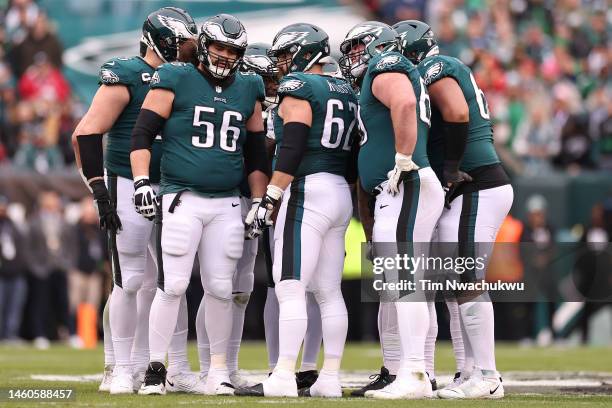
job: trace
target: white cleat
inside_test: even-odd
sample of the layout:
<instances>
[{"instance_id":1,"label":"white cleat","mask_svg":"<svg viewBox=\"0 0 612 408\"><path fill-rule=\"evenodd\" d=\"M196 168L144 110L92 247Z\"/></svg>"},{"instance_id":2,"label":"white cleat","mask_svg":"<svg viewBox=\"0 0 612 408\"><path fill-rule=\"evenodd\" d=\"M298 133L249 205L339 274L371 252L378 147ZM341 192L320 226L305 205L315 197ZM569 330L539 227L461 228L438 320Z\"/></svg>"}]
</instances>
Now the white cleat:
<instances>
[{"instance_id":1,"label":"white cleat","mask_svg":"<svg viewBox=\"0 0 612 408\"><path fill-rule=\"evenodd\" d=\"M210 368L207 376L204 390L206 395L217 395L234 396L234 388L231 383L229 378L228 369L216 369Z\"/></svg>"},{"instance_id":2,"label":"white cleat","mask_svg":"<svg viewBox=\"0 0 612 408\"><path fill-rule=\"evenodd\" d=\"M291 371L279 369L275 369L269 377L262 382L263 388L263 393L265 397L298 397L297 384L295 378L295 373Z\"/></svg>"},{"instance_id":3,"label":"white cleat","mask_svg":"<svg viewBox=\"0 0 612 408\"><path fill-rule=\"evenodd\" d=\"M133 376L131 367L128 366L124 367L119 366L115 366L112 377L110 388L110 394L116 395L117 394L133 394L134 391L133 386Z\"/></svg>"},{"instance_id":4,"label":"white cleat","mask_svg":"<svg viewBox=\"0 0 612 408\"><path fill-rule=\"evenodd\" d=\"M163 383L152 385L147 385L143 383L141 387L138 392L139 395L165 395L166 393L165 385Z\"/></svg>"},{"instance_id":5,"label":"white cleat","mask_svg":"<svg viewBox=\"0 0 612 408\"><path fill-rule=\"evenodd\" d=\"M145 371L134 371L132 375L133 379L133 388L134 392L138 392L144 382L145 375Z\"/></svg>"},{"instance_id":6,"label":"white cleat","mask_svg":"<svg viewBox=\"0 0 612 408\"><path fill-rule=\"evenodd\" d=\"M440 391L453 389L459 386L468 380L468 377L464 377L463 373L459 372L457 372L454 377L452 381L444 386L444 387L440 389L433 393L437 396Z\"/></svg>"},{"instance_id":7,"label":"white cleat","mask_svg":"<svg viewBox=\"0 0 612 408\"><path fill-rule=\"evenodd\" d=\"M183 393L202 394L206 394L206 389L205 387L206 381L200 377L199 373L187 372L182 372L175 375L168 375L166 378L166 388L167 392L174 393L178 392Z\"/></svg>"},{"instance_id":8,"label":"white cleat","mask_svg":"<svg viewBox=\"0 0 612 408\"><path fill-rule=\"evenodd\" d=\"M504 390L501 378L497 372L493 371L484 370L481 372L474 371L472 377L455 388L449 389L443 389L438 392L438 398L447 399L499 399L504 397Z\"/></svg>"},{"instance_id":9,"label":"white cleat","mask_svg":"<svg viewBox=\"0 0 612 408\"><path fill-rule=\"evenodd\" d=\"M337 398L342 397L342 391L338 375L328 374L324 371L321 371L317 379L313 385L308 389L308 395L312 397Z\"/></svg>"},{"instance_id":10,"label":"white cleat","mask_svg":"<svg viewBox=\"0 0 612 408\"><path fill-rule=\"evenodd\" d=\"M98 389L99 392L109 392L110 390L111 383L112 379L112 374L114 369L114 365L106 365L104 369L103 377Z\"/></svg>"},{"instance_id":11,"label":"white cleat","mask_svg":"<svg viewBox=\"0 0 612 408\"><path fill-rule=\"evenodd\" d=\"M230 382L236 389L239 388L246 388L251 386L255 384L251 382L249 382L245 377L241 376L239 371L235 371L235 372L230 373L229 378L230 378Z\"/></svg>"},{"instance_id":12,"label":"white cleat","mask_svg":"<svg viewBox=\"0 0 612 408\"><path fill-rule=\"evenodd\" d=\"M404 374L400 372L394 382L379 390L370 390L365 393L365 398L384 399L418 399L431 398L433 395L430 382L426 373L424 372L410 372Z\"/></svg>"}]
</instances>

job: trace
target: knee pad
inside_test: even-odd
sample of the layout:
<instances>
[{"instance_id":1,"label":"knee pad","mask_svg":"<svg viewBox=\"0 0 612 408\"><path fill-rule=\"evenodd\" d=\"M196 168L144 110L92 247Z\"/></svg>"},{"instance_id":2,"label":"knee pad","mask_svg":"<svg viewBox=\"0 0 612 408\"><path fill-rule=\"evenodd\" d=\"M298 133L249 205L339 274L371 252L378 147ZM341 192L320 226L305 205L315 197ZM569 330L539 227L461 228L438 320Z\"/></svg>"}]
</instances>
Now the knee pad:
<instances>
[{"instance_id":1,"label":"knee pad","mask_svg":"<svg viewBox=\"0 0 612 408\"><path fill-rule=\"evenodd\" d=\"M232 279L210 279L207 283L204 289L207 294L219 299L228 300L232 298Z\"/></svg>"},{"instance_id":2,"label":"knee pad","mask_svg":"<svg viewBox=\"0 0 612 408\"><path fill-rule=\"evenodd\" d=\"M237 260L241 258L243 252L244 240L244 230L242 225L237 224L228 227L224 233L223 241L223 245L226 256L233 260Z\"/></svg>"},{"instance_id":3,"label":"knee pad","mask_svg":"<svg viewBox=\"0 0 612 408\"><path fill-rule=\"evenodd\" d=\"M123 280L122 284L122 288L125 293L129 295L134 294L142 288L144 277L142 273L138 274L133 274L132 276L121 279Z\"/></svg>"},{"instance_id":4,"label":"knee pad","mask_svg":"<svg viewBox=\"0 0 612 408\"><path fill-rule=\"evenodd\" d=\"M304 304L306 303L305 292L305 288L302 282L298 280L293 279L284 280L277 283L275 287L275 291L279 304L296 299L304 299Z\"/></svg>"},{"instance_id":5,"label":"knee pad","mask_svg":"<svg viewBox=\"0 0 612 408\"><path fill-rule=\"evenodd\" d=\"M188 253L191 243L189 238L191 234L191 226L188 219L177 215L174 215L171 219L163 224L163 227L161 239L162 253L174 256L182 256Z\"/></svg>"},{"instance_id":6,"label":"knee pad","mask_svg":"<svg viewBox=\"0 0 612 408\"><path fill-rule=\"evenodd\" d=\"M189 279L165 279L163 291L167 294L171 296L182 296L186 291L189 284Z\"/></svg>"},{"instance_id":7,"label":"knee pad","mask_svg":"<svg viewBox=\"0 0 612 408\"><path fill-rule=\"evenodd\" d=\"M234 304L241 307L246 308L250 298L250 293L236 293L232 296Z\"/></svg>"},{"instance_id":8,"label":"knee pad","mask_svg":"<svg viewBox=\"0 0 612 408\"><path fill-rule=\"evenodd\" d=\"M320 289L314 292L315 298L319 306L321 317L328 317L334 315L346 315L347 313L342 294L340 288L330 288L326 289Z\"/></svg>"}]
</instances>

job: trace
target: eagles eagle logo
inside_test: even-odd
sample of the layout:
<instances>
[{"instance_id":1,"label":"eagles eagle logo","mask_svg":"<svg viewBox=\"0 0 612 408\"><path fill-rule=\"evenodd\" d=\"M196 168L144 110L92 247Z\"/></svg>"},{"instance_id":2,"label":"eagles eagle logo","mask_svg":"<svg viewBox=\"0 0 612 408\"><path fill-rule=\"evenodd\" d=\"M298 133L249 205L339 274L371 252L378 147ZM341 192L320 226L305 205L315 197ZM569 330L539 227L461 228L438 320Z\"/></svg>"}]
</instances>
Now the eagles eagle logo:
<instances>
[{"instance_id":1,"label":"eagles eagle logo","mask_svg":"<svg viewBox=\"0 0 612 408\"><path fill-rule=\"evenodd\" d=\"M108 69L102 69L100 72L101 79L103 83L108 84L115 84L119 82L119 77L112 71Z\"/></svg>"},{"instance_id":2,"label":"eagles eagle logo","mask_svg":"<svg viewBox=\"0 0 612 408\"><path fill-rule=\"evenodd\" d=\"M395 65L400 62L400 57L397 55L390 55L382 58L376 65L376 69L382 69Z\"/></svg>"},{"instance_id":3,"label":"eagles eagle logo","mask_svg":"<svg viewBox=\"0 0 612 408\"><path fill-rule=\"evenodd\" d=\"M443 64L442 62L436 62L436 63L430 66L427 70L423 78L426 85L427 85L431 84L433 79L439 75L442 72Z\"/></svg>"},{"instance_id":4,"label":"eagles eagle logo","mask_svg":"<svg viewBox=\"0 0 612 408\"><path fill-rule=\"evenodd\" d=\"M274 44L273 42L272 50L275 51L282 49L287 45L291 43L299 43L308 36L308 32L286 32L288 33L283 33L279 35L279 37L275 39Z\"/></svg>"},{"instance_id":5,"label":"eagles eagle logo","mask_svg":"<svg viewBox=\"0 0 612 408\"><path fill-rule=\"evenodd\" d=\"M279 86L278 92L290 92L295 91L301 88L306 84L302 81L297 79L290 79L288 80L283 82L280 87Z\"/></svg>"}]
</instances>

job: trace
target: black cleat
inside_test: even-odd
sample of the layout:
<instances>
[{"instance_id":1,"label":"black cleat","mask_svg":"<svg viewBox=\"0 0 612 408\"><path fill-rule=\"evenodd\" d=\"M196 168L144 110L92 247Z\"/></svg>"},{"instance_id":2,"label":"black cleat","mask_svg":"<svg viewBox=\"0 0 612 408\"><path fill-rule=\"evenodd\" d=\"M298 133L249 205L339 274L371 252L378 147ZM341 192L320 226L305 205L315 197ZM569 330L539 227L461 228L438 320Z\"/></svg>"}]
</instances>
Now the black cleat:
<instances>
[{"instance_id":1,"label":"black cleat","mask_svg":"<svg viewBox=\"0 0 612 408\"><path fill-rule=\"evenodd\" d=\"M318 378L318 370L307 370L309 371L300 372L296 373L296 381L298 390L311 387L315 383Z\"/></svg>"},{"instance_id":2,"label":"black cleat","mask_svg":"<svg viewBox=\"0 0 612 408\"><path fill-rule=\"evenodd\" d=\"M311 397L310 391L310 387L307 387L303 388L299 388L298 391L298 396L301 397Z\"/></svg>"},{"instance_id":3,"label":"black cleat","mask_svg":"<svg viewBox=\"0 0 612 408\"><path fill-rule=\"evenodd\" d=\"M375 374L370 376L371 382L365 386L359 389L352 391L350 395L353 397L364 397L365 392L372 390L378 390L383 388L394 381L396 377L395 375L391 375L387 369L383 366L381 369L380 374Z\"/></svg>"},{"instance_id":4,"label":"black cleat","mask_svg":"<svg viewBox=\"0 0 612 408\"><path fill-rule=\"evenodd\" d=\"M166 369L163 363L157 362L151 362L149 365L145 374L144 382L140 390L139 389L139 394L147 395L151 394L155 394L162 395L166 393L165 389L166 377Z\"/></svg>"},{"instance_id":5,"label":"black cleat","mask_svg":"<svg viewBox=\"0 0 612 408\"><path fill-rule=\"evenodd\" d=\"M253 396L262 397L264 396L263 383L259 383L255 385L250 387L239 388L235 390L234 395L237 396Z\"/></svg>"}]
</instances>

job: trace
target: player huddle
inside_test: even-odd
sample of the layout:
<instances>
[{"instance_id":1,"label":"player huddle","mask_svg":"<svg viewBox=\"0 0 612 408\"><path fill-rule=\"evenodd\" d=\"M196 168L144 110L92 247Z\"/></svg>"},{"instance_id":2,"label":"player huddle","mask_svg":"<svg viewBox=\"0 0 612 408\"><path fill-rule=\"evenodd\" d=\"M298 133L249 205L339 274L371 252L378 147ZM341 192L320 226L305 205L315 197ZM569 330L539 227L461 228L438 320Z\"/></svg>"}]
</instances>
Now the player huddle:
<instances>
[{"instance_id":1,"label":"player huddle","mask_svg":"<svg viewBox=\"0 0 612 408\"><path fill-rule=\"evenodd\" d=\"M359 211L370 249L368 256L387 256L386 252L415 254L420 243L439 242L459 243L459 255L473 253L477 242L492 242L513 201L512 188L494 149L487 103L468 67L455 58L440 56L430 26L418 21L403 21L392 27L371 20L354 26L341 44L339 64L331 58L328 35L310 23L291 24L277 33L271 44L248 44L246 30L237 18L224 13L207 19L199 29L186 11L168 6L149 15L143 26L140 57L111 59L100 68L100 89L72 137L79 168L96 201L102 227L108 234L114 286L104 313L105 376L99 390L114 394L184 392L212 395L230 395L342 397L339 374L348 325L347 312L341 290L345 233L352 215L351 185L357 185ZM351 395L385 399L431 398L437 387L432 366L437 327L434 303L418 298L418 293L402 293L380 301L379 326L384 365L374 381ZM435 393L440 398L502 398L504 393L494 356L493 309L487 293L447 293L457 370L454 382ZM269 283L264 318L270 374L261 384L248 384L238 373L238 356L246 307L253 287L253 272L258 240L266 255ZM187 314L185 297L196 254L204 293L196 319L200 372L192 374L187 359ZM325 359L319 373L315 362L323 341ZM303 344L302 365L297 375L294 367ZM483 279L473 274L462 274L461 279ZM106 153L103 157L102 135L107 134Z\"/></svg>"}]
</instances>

